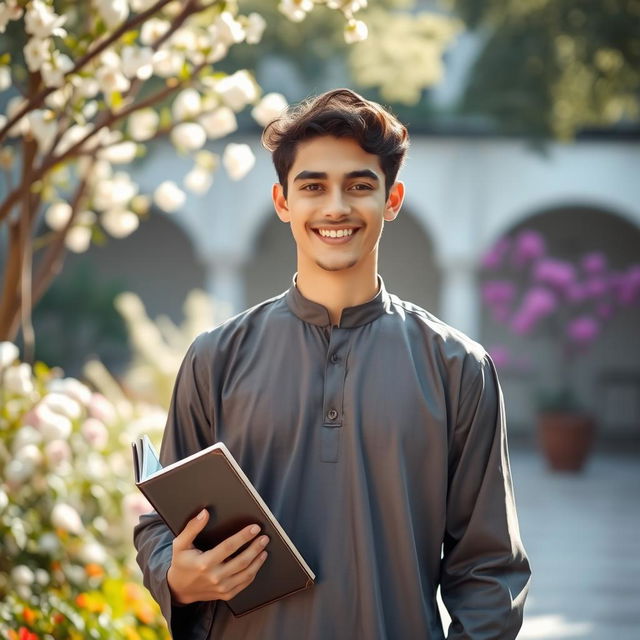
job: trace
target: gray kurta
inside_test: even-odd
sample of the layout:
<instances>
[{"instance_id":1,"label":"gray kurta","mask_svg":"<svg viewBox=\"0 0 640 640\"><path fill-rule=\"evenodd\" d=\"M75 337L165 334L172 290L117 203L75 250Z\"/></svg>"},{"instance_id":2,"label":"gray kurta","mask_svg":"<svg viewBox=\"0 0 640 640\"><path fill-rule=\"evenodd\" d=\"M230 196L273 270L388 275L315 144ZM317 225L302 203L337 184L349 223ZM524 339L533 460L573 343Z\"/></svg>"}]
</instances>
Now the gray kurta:
<instances>
[{"instance_id":1,"label":"gray kurta","mask_svg":"<svg viewBox=\"0 0 640 640\"><path fill-rule=\"evenodd\" d=\"M379 275L379 293L367 303L344 309L339 324L332 326L326 308L303 297L293 284L285 293L263 302L197 337L189 348L178 373L161 450L161 461L165 465L220 440L224 441L317 576L316 586L236 619L222 601L173 607L165 577L171 560L171 533L155 513L142 516L133 536L145 583L161 606L176 638L240 640L435 640L445 638L435 600L438 583L452 619L448 639L507 640L517 637L531 570L519 535L509 464L502 395L492 361L480 345L422 309L387 292Z\"/></svg>"}]
</instances>

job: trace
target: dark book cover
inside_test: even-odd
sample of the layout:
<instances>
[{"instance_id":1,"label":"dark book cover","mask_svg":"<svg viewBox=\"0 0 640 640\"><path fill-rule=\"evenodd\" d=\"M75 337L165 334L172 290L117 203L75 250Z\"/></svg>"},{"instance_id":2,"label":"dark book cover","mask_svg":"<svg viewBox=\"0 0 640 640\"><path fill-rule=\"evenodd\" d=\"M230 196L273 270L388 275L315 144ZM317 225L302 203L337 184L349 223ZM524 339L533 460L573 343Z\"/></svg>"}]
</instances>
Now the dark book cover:
<instances>
[{"instance_id":1,"label":"dark book cover","mask_svg":"<svg viewBox=\"0 0 640 640\"><path fill-rule=\"evenodd\" d=\"M210 549L248 525L255 523L260 525L262 534L268 535L270 540L267 546L268 556L251 584L226 603L235 616L243 615L293 593L307 588L313 584L315 576L283 529L224 444L219 442L192 455L163 468L153 447L147 436L141 436L132 446L134 463L135 483L175 536L180 533L188 521L205 508L210 512L209 520L205 528L194 540L194 546L203 551Z\"/></svg>"}]
</instances>

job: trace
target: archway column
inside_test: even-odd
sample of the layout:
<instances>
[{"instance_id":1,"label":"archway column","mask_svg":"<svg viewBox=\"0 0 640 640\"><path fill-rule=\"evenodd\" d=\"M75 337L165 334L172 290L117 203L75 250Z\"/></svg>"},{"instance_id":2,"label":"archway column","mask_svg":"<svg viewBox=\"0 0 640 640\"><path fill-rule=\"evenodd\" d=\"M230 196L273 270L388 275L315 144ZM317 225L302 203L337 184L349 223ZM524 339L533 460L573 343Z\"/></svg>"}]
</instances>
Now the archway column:
<instances>
[{"instance_id":1,"label":"archway column","mask_svg":"<svg viewBox=\"0 0 640 640\"><path fill-rule=\"evenodd\" d=\"M207 256L205 263L205 289L215 302L229 305L230 313L235 314L245 309L246 302L244 273L245 257L236 254L222 253L217 253Z\"/></svg>"},{"instance_id":2,"label":"archway column","mask_svg":"<svg viewBox=\"0 0 640 640\"><path fill-rule=\"evenodd\" d=\"M467 257L449 257L440 263L441 269L442 281L440 293L440 315L441 319L457 329L462 331L474 340L480 340L480 303L475 262Z\"/></svg>"}]
</instances>

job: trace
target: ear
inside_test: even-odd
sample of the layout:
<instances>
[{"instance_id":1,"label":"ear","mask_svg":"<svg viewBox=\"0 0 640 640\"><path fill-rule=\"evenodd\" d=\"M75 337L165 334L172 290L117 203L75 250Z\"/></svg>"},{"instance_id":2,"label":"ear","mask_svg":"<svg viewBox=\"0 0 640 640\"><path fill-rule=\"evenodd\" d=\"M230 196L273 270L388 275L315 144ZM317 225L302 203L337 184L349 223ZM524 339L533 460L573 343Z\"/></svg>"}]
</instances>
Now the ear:
<instances>
[{"instance_id":1,"label":"ear","mask_svg":"<svg viewBox=\"0 0 640 640\"><path fill-rule=\"evenodd\" d=\"M389 221L394 220L397 216L403 203L405 191L404 183L400 181L396 181L391 187L385 207L384 216L383 215L385 221Z\"/></svg>"},{"instance_id":2,"label":"ear","mask_svg":"<svg viewBox=\"0 0 640 640\"><path fill-rule=\"evenodd\" d=\"M279 183L274 183L272 187L272 198L277 215L282 222L290 222L290 214L287 202L283 192L283 186Z\"/></svg>"}]
</instances>

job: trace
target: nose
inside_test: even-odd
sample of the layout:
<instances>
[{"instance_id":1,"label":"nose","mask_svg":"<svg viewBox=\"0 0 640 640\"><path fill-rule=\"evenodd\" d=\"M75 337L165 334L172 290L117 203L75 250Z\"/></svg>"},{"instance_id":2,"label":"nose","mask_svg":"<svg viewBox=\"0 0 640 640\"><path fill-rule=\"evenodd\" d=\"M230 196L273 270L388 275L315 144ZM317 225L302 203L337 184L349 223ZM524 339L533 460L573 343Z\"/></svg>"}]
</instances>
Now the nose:
<instances>
[{"instance_id":1,"label":"nose","mask_svg":"<svg viewBox=\"0 0 640 640\"><path fill-rule=\"evenodd\" d=\"M339 218L350 213L351 208L344 194L340 188L329 190L326 197L323 208L323 215L328 218Z\"/></svg>"}]
</instances>

